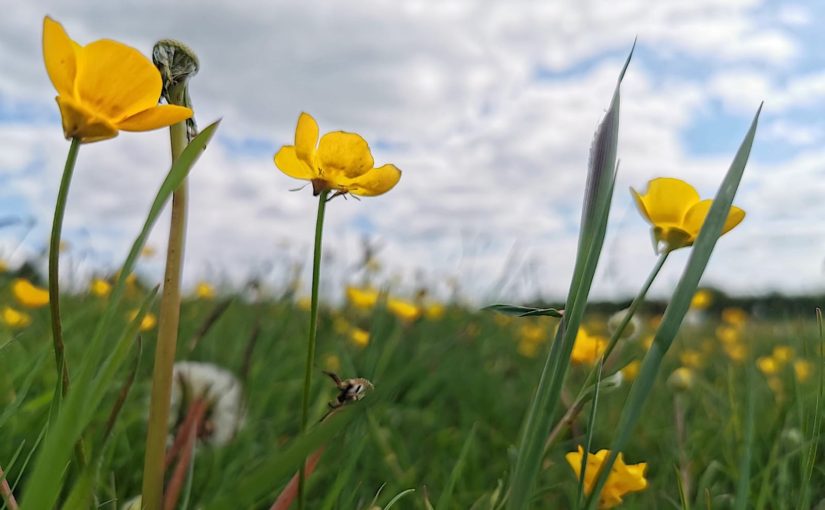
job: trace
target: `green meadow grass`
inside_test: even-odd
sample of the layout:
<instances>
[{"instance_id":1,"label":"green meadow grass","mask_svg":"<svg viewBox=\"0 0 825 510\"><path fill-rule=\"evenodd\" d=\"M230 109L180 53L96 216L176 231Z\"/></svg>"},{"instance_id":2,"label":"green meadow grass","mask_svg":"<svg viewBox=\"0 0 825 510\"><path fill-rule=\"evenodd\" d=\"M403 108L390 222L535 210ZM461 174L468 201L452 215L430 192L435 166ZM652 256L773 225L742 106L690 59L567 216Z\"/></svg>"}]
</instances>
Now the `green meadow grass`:
<instances>
[{"instance_id":1,"label":"green meadow grass","mask_svg":"<svg viewBox=\"0 0 825 510\"><path fill-rule=\"evenodd\" d=\"M321 373L330 354L339 358L341 376L372 379L377 390L343 412L352 414L343 429L326 442L326 450L308 485L307 508L368 509L373 503L382 508L406 489L415 489L396 502L394 508L426 508L427 499L437 508L494 508L495 493L502 498L515 454L515 443L548 344L544 342L534 359L518 354L519 327L526 322L552 327L558 320L550 317L509 318L452 305L443 318L405 324L379 308L371 313L348 309L321 309L318 364L313 383L311 417L320 419L337 390ZM816 373L806 383L797 384L790 369L782 371L783 395L772 392L761 373L753 373L753 359L779 345L793 346L798 357L815 360L819 340L813 313L810 318L762 321L750 318L742 331L749 357L739 363L729 360L714 332L719 320L713 318L701 326L684 326L667 356L639 423L624 452L627 463L647 462L648 490L628 495L622 508L680 508L678 469L680 458L674 411L675 399L681 399L685 414L684 458L690 462L691 508L732 508L741 472L748 417L748 394L752 390L753 414L747 494L752 508L796 508L802 485L811 487L811 505L825 496L819 462L810 482L805 482L804 461L809 448L817 387ZM242 378L247 406L247 423L233 442L223 447L197 446L187 507L209 507L223 495L234 494L267 459L286 450L299 431L307 313L287 299L250 304L237 297L190 354L187 346L218 302L190 300L182 308L179 359L212 362ZM56 380L46 310L37 310L33 324L20 332L4 331L0 343L0 463L17 494L23 494L31 457L47 423ZM154 333L141 334L143 349L136 377L113 433L94 492L99 507L113 509L140 492ZM578 483L563 456L585 440L588 408L543 460L531 508L568 508L574 506ZM66 344L70 366L79 364L103 309L104 301L88 296L67 296L64 303ZM629 386L626 382L616 391L602 394L592 434L593 450L609 447ZM136 360L135 345L109 388L84 437L99 435ZM664 381L686 351L703 353L695 385L690 391L675 394ZM342 315L373 333L368 347L358 348L334 330L334 317ZM292 472L266 480L266 487L248 503L254 508L268 508ZM642 342L623 342L609 372L644 353ZM588 367L573 366L565 388L569 398L585 379ZM593 330L604 329L604 316L586 315L585 326ZM124 310L138 307L144 293L127 294ZM80 473L74 465L66 472L70 480ZM642 337L654 333L648 325Z\"/></svg>"}]
</instances>

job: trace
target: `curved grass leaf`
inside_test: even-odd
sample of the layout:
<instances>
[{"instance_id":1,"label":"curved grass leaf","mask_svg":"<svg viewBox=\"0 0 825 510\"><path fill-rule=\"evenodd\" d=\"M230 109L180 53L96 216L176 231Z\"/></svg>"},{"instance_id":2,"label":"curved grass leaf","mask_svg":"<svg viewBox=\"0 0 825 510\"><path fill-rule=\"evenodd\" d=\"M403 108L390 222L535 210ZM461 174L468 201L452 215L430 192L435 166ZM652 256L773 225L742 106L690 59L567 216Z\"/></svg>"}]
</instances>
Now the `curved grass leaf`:
<instances>
[{"instance_id":1,"label":"curved grass leaf","mask_svg":"<svg viewBox=\"0 0 825 510\"><path fill-rule=\"evenodd\" d=\"M647 353L622 411L610 450L610 454L600 468L596 484L587 501L587 508L592 509L596 507L598 496L604 486L607 477L618 455L626 445L631 432L641 415L643 406L655 382L663 358L676 336L716 244L721 234L748 160L762 106L760 105L748 131L719 189L709 212L690 254L688 262L666 310L651 347Z\"/></svg>"},{"instance_id":2,"label":"curved grass leaf","mask_svg":"<svg viewBox=\"0 0 825 510\"><path fill-rule=\"evenodd\" d=\"M483 310L488 310L498 312L507 315L519 317L542 316L550 316L560 318L563 316L563 310L559 310L554 308L535 308L516 305L499 304L495 304L484 307Z\"/></svg>"},{"instance_id":3,"label":"curved grass leaf","mask_svg":"<svg viewBox=\"0 0 825 510\"><path fill-rule=\"evenodd\" d=\"M169 198L184 180L218 127L218 121L205 128L185 149L179 158L175 161L155 197L146 220L123 265L106 308L86 349L75 383L61 407L53 425L48 432L36 457L21 506L29 510L48 510L54 507L63 484L63 476L73 448L90 422L103 394L99 389L107 387L122 360L109 357L106 341L111 324L123 296L127 276L132 272L152 228Z\"/></svg>"}]
</instances>

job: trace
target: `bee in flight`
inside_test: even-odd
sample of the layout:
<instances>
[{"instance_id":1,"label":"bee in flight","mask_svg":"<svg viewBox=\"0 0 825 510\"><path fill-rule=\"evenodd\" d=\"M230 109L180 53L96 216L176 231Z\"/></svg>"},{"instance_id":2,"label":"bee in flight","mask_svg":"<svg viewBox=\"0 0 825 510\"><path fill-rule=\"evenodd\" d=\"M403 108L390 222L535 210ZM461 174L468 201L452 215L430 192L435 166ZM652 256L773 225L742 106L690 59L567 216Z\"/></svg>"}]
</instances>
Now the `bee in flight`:
<instances>
[{"instance_id":1,"label":"bee in flight","mask_svg":"<svg viewBox=\"0 0 825 510\"><path fill-rule=\"evenodd\" d=\"M328 403L329 410L322 419L322 421L335 410L351 402L357 401L363 398L367 392L374 389L373 384L368 380L364 378L359 378L341 379L336 373L325 371L323 373L332 379L338 388L339 392L335 399Z\"/></svg>"}]
</instances>

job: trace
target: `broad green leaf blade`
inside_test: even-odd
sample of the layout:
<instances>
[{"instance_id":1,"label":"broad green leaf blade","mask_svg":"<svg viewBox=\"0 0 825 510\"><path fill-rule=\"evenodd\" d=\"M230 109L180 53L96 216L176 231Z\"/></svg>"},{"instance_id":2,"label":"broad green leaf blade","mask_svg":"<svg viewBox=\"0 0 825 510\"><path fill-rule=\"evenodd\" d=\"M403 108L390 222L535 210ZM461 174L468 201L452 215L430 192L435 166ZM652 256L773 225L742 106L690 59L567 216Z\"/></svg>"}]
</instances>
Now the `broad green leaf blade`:
<instances>
[{"instance_id":1,"label":"broad green leaf blade","mask_svg":"<svg viewBox=\"0 0 825 510\"><path fill-rule=\"evenodd\" d=\"M439 510L444 510L452 508L452 498L455 486L463 471L466 461L468 455L474 439L477 426L474 424L469 433L465 441L458 458L455 464L442 494L437 503L436 508Z\"/></svg>"},{"instance_id":2,"label":"broad green leaf blade","mask_svg":"<svg viewBox=\"0 0 825 510\"><path fill-rule=\"evenodd\" d=\"M626 445L632 430L641 415L643 406L654 384L663 358L676 336L716 244L720 236L747 163L754 138L762 106L760 105L748 131L718 191L705 221L693 247L687 264L664 315L651 347L645 357L621 414L611 447L611 453L601 467L597 482L588 499L587 509L594 509L601 491L618 454Z\"/></svg>"},{"instance_id":3,"label":"broad green leaf blade","mask_svg":"<svg viewBox=\"0 0 825 510\"><path fill-rule=\"evenodd\" d=\"M563 316L563 311L553 308L535 308L516 305L499 304L495 304L484 307L483 310L488 310L493 311L507 315L519 317L542 316L550 316L560 318Z\"/></svg>"},{"instance_id":4,"label":"broad green leaf blade","mask_svg":"<svg viewBox=\"0 0 825 510\"><path fill-rule=\"evenodd\" d=\"M523 423L518 452L510 484L508 510L521 510L527 507L544 452L543 446L559 401L573 346L585 308L603 245L615 183L620 106L620 89L622 80L633 54L632 48L617 81L609 109L596 132L591 150L576 261L564 314L542 371L536 392Z\"/></svg>"},{"instance_id":5,"label":"broad green leaf blade","mask_svg":"<svg viewBox=\"0 0 825 510\"><path fill-rule=\"evenodd\" d=\"M52 426L44 439L42 447L38 453L30 476L21 506L29 510L49 510L54 507L63 483L63 476L73 448L94 415L88 411L95 409L99 403L100 392L95 392L95 397L90 399L90 393L108 352L106 340L113 319L123 296L127 276L133 271L137 260L150 232L168 199L184 180L218 127L219 121L205 128L184 150L180 157L175 161L156 195L146 220L123 265L103 315L90 342L78 371L78 375ZM106 375L114 373L113 367L106 365Z\"/></svg>"},{"instance_id":6,"label":"broad green leaf blade","mask_svg":"<svg viewBox=\"0 0 825 510\"><path fill-rule=\"evenodd\" d=\"M302 463L317 449L330 442L335 435L339 433L357 416L364 410L354 409L346 409L331 416L304 435L295 439L290 446L280 452L274 452L260 464L250 469L246 476L242 477L234 487L231 493L223 493L221 497L203 507L208 510L231 510L239 508L253 508L262 498L274 492L283 480L298 471Z\"/></svg>"}]
</instances>

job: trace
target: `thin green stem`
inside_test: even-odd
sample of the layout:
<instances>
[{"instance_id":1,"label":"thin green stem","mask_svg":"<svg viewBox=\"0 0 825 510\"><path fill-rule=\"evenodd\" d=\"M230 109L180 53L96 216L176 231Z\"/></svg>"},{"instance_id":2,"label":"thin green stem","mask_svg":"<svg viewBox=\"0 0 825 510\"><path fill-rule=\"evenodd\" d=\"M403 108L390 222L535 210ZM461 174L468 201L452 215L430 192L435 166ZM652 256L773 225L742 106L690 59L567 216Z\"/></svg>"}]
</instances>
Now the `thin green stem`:
<instances>
[{"instance_id":1,"label":"thin green stem","mask_svg":"<svg viewBox=\"0 0 825 510\"><path fill-rule=\"evenodd\" d=\"M65 395L69 386L69 375L65 357L59 301L59 258L62 227L69 189L77 158L80 142L79 138L73 138L71 142L57 196L50 240L48 268L48 285L52 335L58 381L61 388L60 395Z\"/></svg>"},{"instance_id":2,"label":"thin green stem","mask_svg":"<svg viewBox=\"0 0 825 510\"><path fill-rule=\"evenodd\" d=\"M302 401L301 428L301 434L305 433L307 427L309 415L309 398L316 346L318 305L318 293L320 277L320 270L322 251L322 241L323 227L328 190L323 190L319 195L319 199L316 219L312 277L310 319ZM305 468L303 462L299 476L299 487L298 508L301 510L305 509Z\"/></svg>"},{"instance_id":3,"label":"thin green stem","mask_svg":"<svg viewBox=\"0 0 825 510\"><path fill-rule=\"evenodd\" d=\"M163 502L163 488L165 469L165 451L173 371L177 342L180 311L180 287L185 239L187 203L187 183L185 179L173 195L171 218L163 290L160 307L157 344L155 354L143 475L142 496L143 508L147 510L161 510ZM173 163L182 153L188 142L185 120L170 127L171 150Z\"/></svg>"},{"instance_id":4,"label":"thin green stem","mask_svg":"<svg viewBox=\"0 0 825 510\"><path fill-rule=\"evenodd\" d=\"M665 251L659 257L657 261L639 292L625 312L622 320L612 335L601 359L603 365L617 344L627 326L637 311L640 305L644 302L646 295L655 279L658 275L669 255L670 251Z\"/></svg>"},{"instance_id":5,"label":"thin green stem","mask_svg":"<svg viewBox=\"0 0 825 510\"><path fill-rule=\"evenodd\" d=\"M597 371L601 369L628 325L645 299L648 291L667 259L669 252L663 252L657 261L639 292L627 309L622 320L613 333L599 363L595 365L588 375L574 403L551 432L546 441L544 447L545 455L559 437L564 427L571 425L576 419L579 413L584 409L586 393L596 377ZM589 454L585 451L584 459Z\"/></svg>"}]
</instances>

